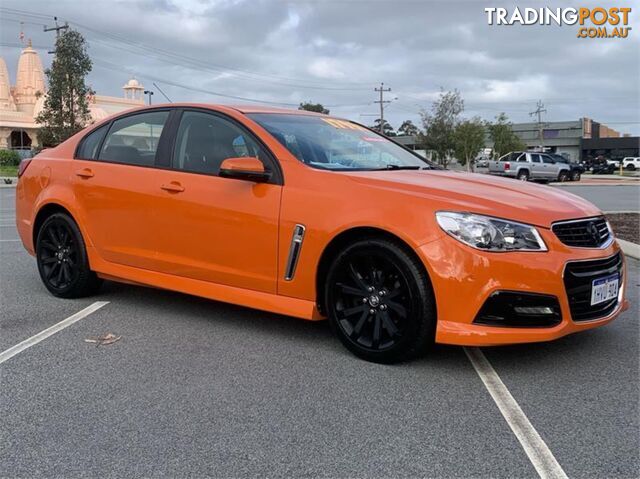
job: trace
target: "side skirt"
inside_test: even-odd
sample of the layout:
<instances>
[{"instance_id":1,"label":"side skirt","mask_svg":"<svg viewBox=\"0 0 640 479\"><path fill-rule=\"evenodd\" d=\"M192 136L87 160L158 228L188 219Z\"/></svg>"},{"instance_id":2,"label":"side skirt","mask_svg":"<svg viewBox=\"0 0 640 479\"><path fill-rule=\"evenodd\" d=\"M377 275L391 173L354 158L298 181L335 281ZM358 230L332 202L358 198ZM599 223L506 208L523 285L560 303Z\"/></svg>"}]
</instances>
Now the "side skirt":
<instances>
[{"instance_id":1,"label":"side skirt","mask_svg":"<svg viewBox=\"0 0 640 479\"><path fill-rule=\"evenodd\" d=\"M219 301L304 319L316 321L325 319L318 311L314 302L306 300L229 286L183 277L107 262L99 257L92 249L88 247L91 267L99 276L105 279L127 283L155 287L184 293Z\"/></svg>"}]
</instances>

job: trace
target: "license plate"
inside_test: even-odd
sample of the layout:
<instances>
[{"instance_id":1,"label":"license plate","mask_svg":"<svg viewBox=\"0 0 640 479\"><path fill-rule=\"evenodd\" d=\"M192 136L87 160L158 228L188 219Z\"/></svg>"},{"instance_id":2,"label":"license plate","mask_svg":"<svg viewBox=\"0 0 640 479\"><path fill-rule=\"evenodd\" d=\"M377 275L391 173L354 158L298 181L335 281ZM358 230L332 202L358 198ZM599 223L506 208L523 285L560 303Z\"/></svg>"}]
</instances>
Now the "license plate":
<instances>
[{"instance_id":1,"label":"license plate","mask_svg":"<svg viewBox=\"0 0 640 479\"><path fill-rule=\"evenodd\" d=\"M616 298L618 294L619 284L619 278L618 273L610 276L598 279L592 281L591 296L591 306Z\"/></svg>"}]
</instances>

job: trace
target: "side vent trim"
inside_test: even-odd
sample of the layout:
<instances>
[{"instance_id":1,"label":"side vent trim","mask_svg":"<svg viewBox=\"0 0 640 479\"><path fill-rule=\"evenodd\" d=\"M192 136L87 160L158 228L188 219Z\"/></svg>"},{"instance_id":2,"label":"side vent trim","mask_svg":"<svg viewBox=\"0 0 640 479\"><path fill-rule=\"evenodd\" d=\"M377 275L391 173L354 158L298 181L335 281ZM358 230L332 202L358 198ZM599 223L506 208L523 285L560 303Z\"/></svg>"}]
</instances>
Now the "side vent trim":
<instances>
[{"instance_id":1,"label":"side vent trim","mask_svg":"<svg viewBox=\"0 0 640 479\"><path fill-rule=\"evenodd\" d=\"M298 261L301 251L305 233L305 226L301 224L297 224L294 228L285 271L285 281L291 281L294 277Z\"/></svg>"}]
</instances>

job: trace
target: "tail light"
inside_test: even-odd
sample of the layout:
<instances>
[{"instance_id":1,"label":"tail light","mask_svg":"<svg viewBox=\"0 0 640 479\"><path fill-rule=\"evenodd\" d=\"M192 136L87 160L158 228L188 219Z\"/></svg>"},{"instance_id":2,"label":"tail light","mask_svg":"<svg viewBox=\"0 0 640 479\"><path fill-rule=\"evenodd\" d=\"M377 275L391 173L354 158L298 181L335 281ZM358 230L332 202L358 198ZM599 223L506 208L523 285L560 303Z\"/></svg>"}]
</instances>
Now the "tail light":
<instances>
[{"instance_id":1,"label":"tail light","mask_svg":"<svg viewBox=\"0 0 640 479\"><path fill-rule=\"evenodd\" d=\"M30 164L32 160L33 159L24 159L20 162L18 170L18 178L20 178L24 173Z\"/></svg>"},{"instance_id":2,"label":"tail light","mask_svg":"<svg viewBox=\"0 0 640 479\"><path fill-rule=\"evenodd\" d=\"M504 170L510 170L510 164L509 162L505 162L504 166Z\"/></svg>"}]
</instances>

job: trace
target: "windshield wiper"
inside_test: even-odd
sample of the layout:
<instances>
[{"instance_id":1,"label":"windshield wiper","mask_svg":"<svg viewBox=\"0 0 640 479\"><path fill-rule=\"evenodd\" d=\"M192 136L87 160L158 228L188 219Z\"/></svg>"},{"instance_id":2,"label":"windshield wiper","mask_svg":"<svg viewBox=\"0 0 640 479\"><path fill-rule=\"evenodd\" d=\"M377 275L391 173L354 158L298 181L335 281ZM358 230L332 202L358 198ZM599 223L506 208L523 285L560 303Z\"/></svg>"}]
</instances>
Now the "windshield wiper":
<instances>
[{"instance_id":1,"label":"windshield wiper","mask_svg":"<svg viewBox=\"0 0 640 479\"><path fill-rule=\"evenodd\" d=\"M384 170L419 170L423 168L421 166L405 165L388 164L384 167L379 169Z\"/></svg>"}]
</instances>

